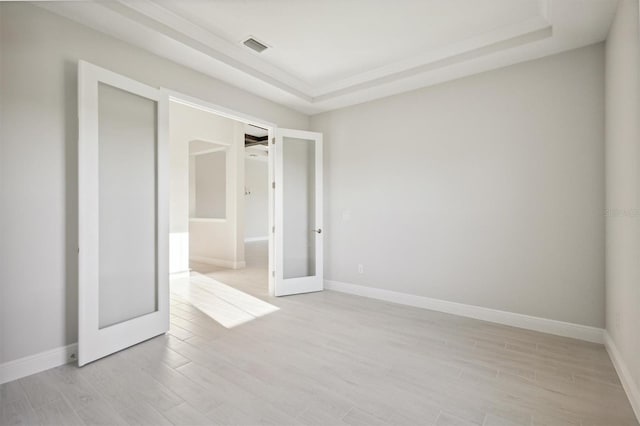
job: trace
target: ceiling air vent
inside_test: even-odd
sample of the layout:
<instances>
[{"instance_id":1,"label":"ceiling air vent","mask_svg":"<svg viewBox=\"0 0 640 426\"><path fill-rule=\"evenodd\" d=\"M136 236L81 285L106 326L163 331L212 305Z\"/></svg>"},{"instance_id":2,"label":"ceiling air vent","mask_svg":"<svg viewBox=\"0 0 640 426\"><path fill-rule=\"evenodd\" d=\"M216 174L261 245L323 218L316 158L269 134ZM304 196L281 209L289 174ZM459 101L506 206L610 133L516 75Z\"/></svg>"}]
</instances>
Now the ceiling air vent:
<instances>
[{"instance_id":1,"label":"ceiling air vent","mask_svg":"<svg viewBox=\"0 0 640 426\"><path fill-rule=\"evenodd\" d=\"M257 52L260 53L267 49L269 47L258 41L252 37L251 37L249 38L243 42L244 45Z\"/></svg>"}]
</instances>

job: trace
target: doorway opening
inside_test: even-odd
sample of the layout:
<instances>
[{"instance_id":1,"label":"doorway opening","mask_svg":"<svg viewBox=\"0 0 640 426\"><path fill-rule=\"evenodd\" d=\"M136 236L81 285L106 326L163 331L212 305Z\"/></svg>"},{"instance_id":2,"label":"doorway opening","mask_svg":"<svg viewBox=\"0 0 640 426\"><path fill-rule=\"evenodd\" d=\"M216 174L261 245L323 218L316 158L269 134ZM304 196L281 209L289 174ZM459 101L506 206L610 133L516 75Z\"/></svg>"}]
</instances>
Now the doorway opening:
<instances>
[{"instance_id":1,"label":"doorway opening","mask_svg":"<svg viewBox=\"0 0 640 426\"><path fill-rule=\"evenodd\" d=\"M186 302L208 315L226 327L233 327L278 309L262 299L272 294L271 260L273 208L273 194L271 186L272 166L269 153L269 140L274 126L249 118L229 114L187 99L170 96L169 109L170 185L171 294L181 302Z\"/></svg>"},{"instance_id":2,"label":"doorway opening","mask_svg":"<svg viewBox=\"0 0 640 426\"><path fill-rule=\"evenodd\" d=\"M247 124L245 130L244 187L244 234L245 274L248 278L258 274L262 276L265 270L268 275L269 255L269 237L271 233L269 225L270 198L269 185L269 138L267 129ZM254 294L261 294L263 290L268 290L268 286L261 285L260 280L248 280L246 290ZM257 289L251 285L258 285Z\"/></svg>"}]
</instances>

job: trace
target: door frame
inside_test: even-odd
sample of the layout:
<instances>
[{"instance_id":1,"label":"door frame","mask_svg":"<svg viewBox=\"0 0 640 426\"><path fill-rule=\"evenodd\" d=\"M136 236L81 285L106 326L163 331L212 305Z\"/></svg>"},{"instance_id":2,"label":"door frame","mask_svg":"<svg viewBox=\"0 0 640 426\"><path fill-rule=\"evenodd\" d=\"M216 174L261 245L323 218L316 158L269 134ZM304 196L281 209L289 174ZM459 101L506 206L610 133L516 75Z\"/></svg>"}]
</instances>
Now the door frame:
<instances>
[{"instance_id":1,"label":"door frame","mask_svg":"<svg viewBox=\"0 0 640 426\"><path fill-rule=\"evenodd\" d=\"M268 193L269 205L268 212L269 239L268 246L268 289L270 297L275 295L275 263L276 259L275 252L275 191L273 183L275 180L275 155L274 144L277 125L269 121L236 111L216 104L169 89L160 87L160 91L168 97L169 103L173 102L248 124L267 129L268 133Z\"/></svg>"}]
</instances>

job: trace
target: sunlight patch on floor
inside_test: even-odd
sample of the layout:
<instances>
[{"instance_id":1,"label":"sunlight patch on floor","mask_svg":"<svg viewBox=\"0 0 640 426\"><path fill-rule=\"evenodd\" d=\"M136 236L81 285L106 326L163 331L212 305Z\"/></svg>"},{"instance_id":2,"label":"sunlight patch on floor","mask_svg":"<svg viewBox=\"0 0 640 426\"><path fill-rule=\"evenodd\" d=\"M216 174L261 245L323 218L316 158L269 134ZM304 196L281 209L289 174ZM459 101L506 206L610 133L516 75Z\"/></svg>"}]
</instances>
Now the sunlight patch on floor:
<instances>
[{"instance_id":1,"label":"sunlight patch on floor","mask_svg":"<svg viewBox=\"0 0 640 426\"><path fill-rule=\"evenodd\" d=\"M279 308L264 301L213 279L201 274L192 272L190 276L171 279L170 285L172 294L183 299L225 327L231 328L279 310Z\"/></svg>"}]
</instances>

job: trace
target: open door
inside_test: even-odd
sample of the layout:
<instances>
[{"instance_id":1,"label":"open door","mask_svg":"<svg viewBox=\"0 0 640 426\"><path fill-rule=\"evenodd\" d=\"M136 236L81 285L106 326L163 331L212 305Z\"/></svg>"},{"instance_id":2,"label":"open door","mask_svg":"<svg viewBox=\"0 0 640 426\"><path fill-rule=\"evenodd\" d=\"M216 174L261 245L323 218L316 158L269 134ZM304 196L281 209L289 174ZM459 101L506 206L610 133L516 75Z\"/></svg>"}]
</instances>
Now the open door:
<instances>
[{"instance_id":1,"label":"open door","mask_svg":"<svg viewBox=\"0 0 640 426\"><path fill-rule=\"evenodd\" d=\"M276 251L274 295L279 296L319 291L323 290L323 244L322 169L322 134L313 132L278 128L276 131L275 144L275 229Z\"/></svg>"},{"instance_id":2,"label":"open door","mask_svg":"<svg viewBox=\"0 0 640 426\"><path fill-rule=\"evenodd\" d=\"M78 73L79 105L78 177L79 181L79 340L78 361L80 366L166 332L169 328L168 247L168 97L159 90L85 62L80 61Z\"/></svg>"}]
</instances>

